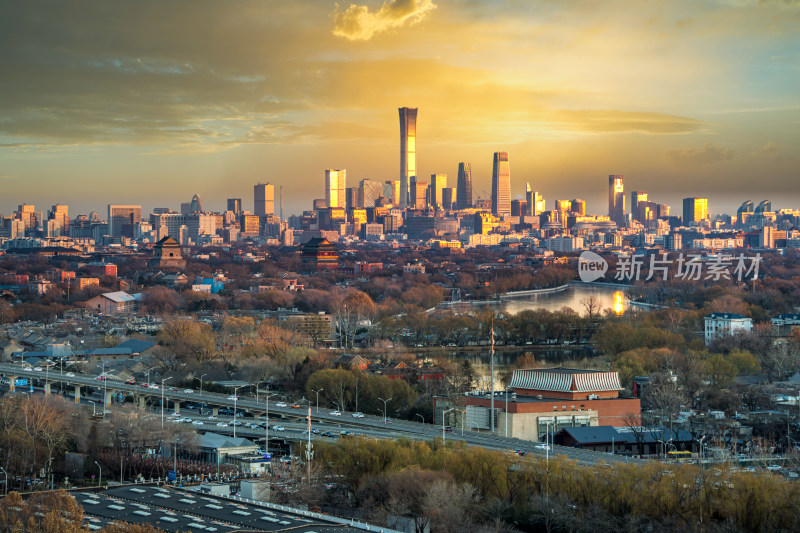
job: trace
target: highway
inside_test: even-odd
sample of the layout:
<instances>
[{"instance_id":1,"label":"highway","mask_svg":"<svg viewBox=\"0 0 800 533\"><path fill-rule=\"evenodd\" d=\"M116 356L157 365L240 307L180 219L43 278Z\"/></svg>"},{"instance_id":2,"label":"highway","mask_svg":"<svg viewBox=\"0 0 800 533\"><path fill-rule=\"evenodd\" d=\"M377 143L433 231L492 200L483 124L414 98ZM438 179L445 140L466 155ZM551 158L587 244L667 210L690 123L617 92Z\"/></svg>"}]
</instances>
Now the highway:
<instances>
[{"instance_id":1,"label":"highway","mask_svg":"<svg viewBox=\"0 0 800 533\"><path fill-rule=\"evenodd\" d=\"M414 421L392 419L392 424L386 424L384 417L365 414L363 418L354 418L351 412L342 411L340 416L331 415L332 409L319 409L319 414L312 405L311 412L312 426L321 432L329 431L337 435L344 430L367 437L396 439L403 437L415 440L431 440L442 437L442 427ZM159 400L163 397L168 401L203 403L210 408L228 407L253 414L256 418L266 413L265 401L241 396L235 402L229 395L202 391L186 392L182 389L155 389L107 379L105 386L110 396L111 391L131 393L135 397ZM540 443L481 432L466 430L463 434L459 428L445 433L446 440L462 441L469 445L496 450L522 450L529 454L545 457L548 451L534 447ZM12 376L75 386L104 389L103 380L91 375L25 370L20 365L0 364L0 375L7 377ZM295 440L305 440L307 408L278 407L277 402L269 401L269 414L271 418L281 417L295 422L278 423L287 430L280 433L270 429L270 439ZM639 459L555 445L550 448L549 455L562 456L586 464L625 462L645 462ZM199 430L233 434L233 426L219 427L215 424L232 418L211 419L191 417L203 421L203 425L192 426ZM263 438L265 433L263 428L256 430L239 426L235 429L238 437ZM173 410L165 408L165 416L172 414ZM315 439L321 438L316 434L311 437Z\"/></svg>"}]
</instances>

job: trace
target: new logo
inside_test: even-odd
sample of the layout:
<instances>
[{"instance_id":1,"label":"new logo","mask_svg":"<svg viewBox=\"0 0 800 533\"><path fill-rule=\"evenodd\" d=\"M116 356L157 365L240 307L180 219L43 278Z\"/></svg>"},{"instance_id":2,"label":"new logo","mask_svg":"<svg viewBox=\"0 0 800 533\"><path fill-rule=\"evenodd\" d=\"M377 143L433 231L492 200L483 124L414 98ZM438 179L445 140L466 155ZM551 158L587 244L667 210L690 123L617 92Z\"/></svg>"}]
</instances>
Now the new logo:
<instances>
[{"instance_id":1,"label":"new logo","mask_svg":"<svg viewBox=\"0 0 800 533\"><path fill-rule=\"evenodd\" d=\"M608 269L608 265L607 261L597 254L590 251L585 251L580 254L578 265L578 273L581 280L585 282L592 282L604 276Z\"/></svg>"}]
</instances>

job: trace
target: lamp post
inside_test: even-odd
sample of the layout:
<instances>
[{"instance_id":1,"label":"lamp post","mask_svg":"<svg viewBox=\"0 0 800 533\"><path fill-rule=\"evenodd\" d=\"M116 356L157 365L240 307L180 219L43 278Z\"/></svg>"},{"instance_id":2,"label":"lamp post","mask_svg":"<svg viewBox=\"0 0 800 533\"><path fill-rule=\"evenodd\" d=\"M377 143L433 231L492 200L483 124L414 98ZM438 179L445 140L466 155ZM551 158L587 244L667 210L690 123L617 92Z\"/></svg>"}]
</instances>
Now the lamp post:
<instances>
[{"instance_id":1,"label":"lamp post","mask_svg":"<svg viewBox=\"0 0 800 533\"><path fill-rule=\"evenodd\" d=\"M278 394L276 393L266 395L265 402L265 446L264 450L266 454L269 454L269 425L270 421L269 416L269 400L272 396L276 396Z\"/></svg>"},{"instance_id":2,"label":"lamp post","mask_svg":"<svg viewBox=\"0 0 800 533\"><path fill-rule=\"evenodd\" d=\"M102 417L104 420L104 417L107 405L106 406L107 390L107 378L105 375L104 367L105 361L103 361L102 364L102 371L101 375L103 380L104 387L103 400L103 410Z\"/></svg>"},{"instance_id":3,"label":"lamp post","mask_svg":"<svg viewBox=\"0 0 800 533\"><path fill-rule=\"evenodd\" d=\"M318 390L313 390L309 391L312 392L316 393L316 414L319 414L319 392L323 391L325 389L321 388Z\"/></svg>"},{"instance_id":4,"label":"lamp post","mask_svg":"<svg viewBox=\"0 0 800 533\"><path fill-rule=\"evenodd\" d=\"M93 405L93 417L97 416L96 415L96 408L95 410L96 405L95 401L91 400L87 400Z\"/></svg>"},{"instance_id":5,"label":"lamp post","mask_svg":"<svg viewBox=\"0 0 800 533\"><path fill-rule=\"evenodd\" d=\"M444 445L446 441L445 432L445 426L446 414L456 409L454 408L449 408L451 409L444 410L442 414L442 429L443 445Z\"/></svg>"},{"instance_id":6,"label":"lamp post","mask_svg":"<svg viewBox=\"0 0 800 533\"><path fill-rule=\"evenodd\" d=\"M337 412L341 412L341 409L338 403L334 401L331 402L336 406L336 408Z\"/></svg>"},{"instance_id":7,"label":"lamp post","mask_svg":"<svg viewBox=\"0 0 800 533\"><path fill-rule=\"evenodd\" d=\"M236 438L236 434L237 412L237 401L238 397L237 393L238 389L243 386L234 386L233 389L234 404L233 423L233 437Z\"/></svg>"},{"instance_id":8,"label":"lamp post","mask_svg":"<svg viewBox=\"0 0 800 533\"><path fill-rule=\"evenodd\" d=\"M384 416L384 424L386 424L387 416L387 402L392 400L393 398L386 399L378 398L379 400L384 402L384 408L383 412Z\"/></svg>"},{"instance_id":9,"label":"lamp post","mask_svg":"<svg viewBox=\"0 0 800 533\"><path fill-rule=\"evenodd\" d=\"M174 376L170 376L166 378L162 378L161 383L161 426L163 430L164 424L164 404L165 400L164 393L164 386L165 382L172 378Z\"/></svg>"},{"instance_id":10,"label":"lamp post","mask_svg":"<svg viewBox=\"0 0 800 533\"><path fill-rule=\"evenodd\" d=\"M421 417L420 418L423 424L425 423L424 418L425 417L421 414L417 413L415 416Z\"/></svg>"},{"instance_id":11,"label":"lamp post","mask_svg":"<svg viewBox=\"0 0 800 533\"><path fill-rule=\"evenodd\" d=\"M98 462L94 460L94 464L97 465L99 470L98 485L99 486L101 485L102 475L102 468Z\"/></svg>"}]
</instances>

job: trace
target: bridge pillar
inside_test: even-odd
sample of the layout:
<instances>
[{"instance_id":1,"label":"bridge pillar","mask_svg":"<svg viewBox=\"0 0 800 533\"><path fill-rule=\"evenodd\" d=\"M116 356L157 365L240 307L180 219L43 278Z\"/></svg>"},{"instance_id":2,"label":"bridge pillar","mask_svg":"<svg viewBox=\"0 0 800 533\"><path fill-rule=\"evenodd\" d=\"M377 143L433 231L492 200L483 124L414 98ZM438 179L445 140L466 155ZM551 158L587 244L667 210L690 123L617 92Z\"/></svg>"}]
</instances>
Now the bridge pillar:
<instances>
[{"instance_id":1,"label":"bridge pillar","mask_svg":"<svg viewBox=\"0 0 800 533\"><path fill-rule=\"evenodd\" d=\"M49 396L51 393L51 384L48 382L46 382L44 386L44 392L45 396Z\"/></svg>"},{"instance_id":2,"label":"bridge pillar","mask_svg":"<svg viewBox=\"0 0 800 533\"><path fill-rule=\"evenodd\" d=\"M180 404L181 402L177 400L173 400L174 410L175 413L180 413Z\"/></svg>"},{"instance_id":3,"label":"bridge pillar","mask_svg":"<svg viewBox=\"0 0 800 533\"><path fill-rule=\"evenodd\" d=\"M146 408L146 399L144 395L138 395L137 398L138 406L140 410L145 410Z\"/></svg>"},{"instance_id":4,"label":"bridge pillar","mask_svg":"<svg viewBox=\"0 0 800 533\"><path fill-rule=\"evenodd\" d=\"M16 391L16 380L19 378L16 376L9 376L9 391L12 392L12 393Z\"/></svg>"},{"instance_id":5,"label":"bridge pillar","mask_svg":"<svg viewBox=\"0 0 800 533\"><path fill-rule=\"evenodd\" d=\"M81 386L79 385L74 385L74 391L75 401L76 403L80 403L81 393Z\"/></svg>"},{"instance_id":6,"label":"bridge pillar","mask_svg":"<svg viewBox=\"0 0 800 533\"><path fill-rule=\"evenodd\" d=\"M107 389L104 394L104 406L108 408L111 404L113 395L116 391Z\"/></svg>"},{"instance_id":7,"label":"bridge pillar","mask_svg":"<svg viewBox=\"0 0 800 533\"><path fill-rule=\"evenodd\" d=\"M219 411L218 407L213 407L212 410L212 415L216 417L218 416L219 412Z\"/></svg>"}]
</instances>

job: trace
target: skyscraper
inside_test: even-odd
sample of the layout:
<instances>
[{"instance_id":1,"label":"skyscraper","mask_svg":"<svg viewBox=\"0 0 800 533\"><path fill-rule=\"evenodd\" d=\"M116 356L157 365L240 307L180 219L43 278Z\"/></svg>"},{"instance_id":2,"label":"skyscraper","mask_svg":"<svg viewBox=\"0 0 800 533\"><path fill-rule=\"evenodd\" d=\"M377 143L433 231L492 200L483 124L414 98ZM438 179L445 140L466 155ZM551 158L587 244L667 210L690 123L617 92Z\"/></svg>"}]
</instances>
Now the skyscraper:
<instances>
[{"instance_id":1,"label":"skyscraper","mask_svg":"<svg viewBox=\"0 0 800 533\"><path fill-rule=\"evenodd\" d=\"M325 172L325 196L327 207L331 208L335 207L346 208L346 169L327 169Z\"/></svg>"},{"instance_id":2,"label":"skyscraper","mask_svg":"<svg viewBox=\"0 0 800 533\"><path fill-rule=\"evenodd\" d=\"M623 175L609 175L609 218L620 227L625 225L625 201L624 194Z\"/></svg>"},{"instance_id":3,"label":"skyscraper","mask_svg":"<svg viewBox=\"0 0 800 533\"><path fill-rule=\"evenodd\" d=\"M432 174L430 184L430 202L431 206L437 209L441 209L443 206L443 189L445 189L447 184L447 174Z\"/></svg>"},{"instance_id":4,"label":"skyscraper","mask_svg":"<svg viewBox=\"0 0 800 533\"><path fill-rule=\"evenodd\" d=\"M264 184L260 183L254 186L254 214L259 216L274 215L274 186L268 183Z\"/></svg>"},{"instance_id":5,"label":"skyscraper","mask_svg":"<svg viewBox=\"0 0 800 533\"><path fill-rule=\"evenodd\" d=\"M462 162L459 164L457 181L456 200L456 209L467 209L472 207L472 191L471 168L471 164Z\"/></svg>"},{"instance_id":6,"label":"skyscraper","mask_svg":"<svg viewBox=\"0 0 800 533\"><path fill-rule=\"evenodd\" d=\"M510 174L508 152L495 152L493 158L492 193L492 213L498 217L511 214L510 197Z\"/></svg>"},{"instance_id":7,"label":"skyscraper","mask_svg":"<svg viewBox=\"0 0 800 533\"><path fill-rule=\"evenodd\" d=\"M49 220L54 220L58 235L68 235L69 231L70 220L68 212L68 205L57 204L52 206L48 216Z\"/></svg>"},{"instance_id":8,"label":"skyscraper","mask_svg":"<svg viewBox=\"0 0 800 533\"><path fill-rule=\"evenodd\" d=\"M415 209L423 210L427 208L427 201L428 183L417 179L416 176L412 176L411 185L411 192L410 199L411 201L408 207Z\"/></svg>"},{"instance_id":9,"label":"skyscraper","mask_svg":"<svg viewBox=\"0 0 800 533\"><path fill-rule=\"evenodd\" d=\"M648 196L647 192L641 191L632 191L631 196L631 200L630 211L634 220L644 223L646 217L644 217L639 205L640 202L648 202Z\"/></svg>"},{"instance_id":10,"label":"skyscraper","mask_svg":"<svg viewBox=\"0 0 800 533\"><path fill-rule=\"evenodd\" d=\"M409 178L416 175L416 123L418 108L412 108L404 107L399 109L400 129L400 140L401 144L400 151L401 160L400 165L400 188L401 192L399 202L396 199L392 201L402 209L407 208L407 204L409 189Z\"/></svg>"},{"instance_id":11,"label":"skyscraper","mask_svg":"<svg viewBox=\"0 0 800 533\"><path fill-rule=\"evenodd\" d=\"M134 224L141 222L141 205L118 205L110 204L108 207L108 235L115 237L125 236L133 238L133 228Z\"/></svg>"},{"instance_id":12,"label":"skyscraper","mask_svg":"<svg viewBox=\"0 0 800 533\"><path fill-rule=\"evenodd\" d=\"M696 223L706 219L708 214L708 200L705 198L697 198L692 197L683 199L683 223L688 225L694 222Z\"/></svg>"},{"instance_id":13,"label":"skyscraper","mask_svg":"<svg viewBox=\"0 0 800 533\"><path fill-rule=\"evenodd\" d=\"M371 180L365 179L360 181L360 185L363 207L374 207L378 199L383 193L383 183Z\"/></svg>"},{"instance_id":14,"label":"skyscraper","mask_svg":"<svg viewBox=\"0 0 800 533\"><path fill-rule=\"evenodd\" d=\"M237 216L241 214L242 210L242 199L232 198L234 199L227 199L227 210L233 212Z\"/></svg>"}]
</instances>

